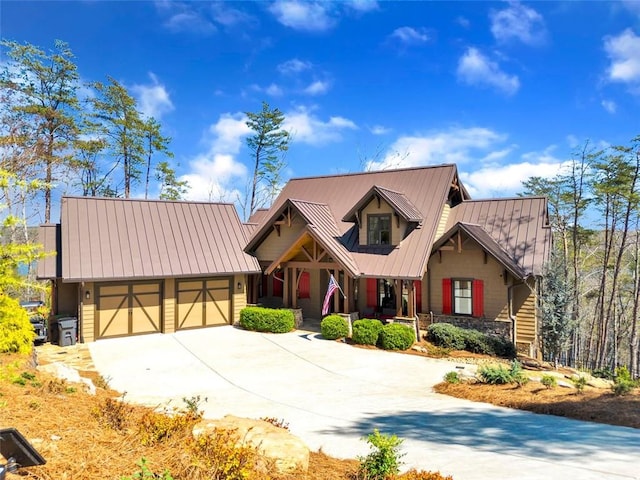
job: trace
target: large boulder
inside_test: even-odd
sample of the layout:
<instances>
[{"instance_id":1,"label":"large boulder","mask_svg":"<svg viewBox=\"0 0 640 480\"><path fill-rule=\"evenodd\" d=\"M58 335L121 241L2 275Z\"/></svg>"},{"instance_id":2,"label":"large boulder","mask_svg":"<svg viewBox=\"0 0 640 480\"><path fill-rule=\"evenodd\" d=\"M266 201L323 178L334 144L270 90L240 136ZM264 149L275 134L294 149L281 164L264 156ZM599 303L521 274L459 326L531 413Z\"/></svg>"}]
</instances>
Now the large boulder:
<instances>
[{"instance_id":1,"label":"large boulder","mask_svg":"<svg viewBox=\"0 0 640 480\"><path fill-rule=\"evenodd\" d=\"M193 433L195 437L213 432L215 429L236 430L240 444L249 445L256 448L260 454L272 461L279 473L289 473L297 471L308 471L310 450L298 437L292 434L286 429L278 427L268 422L261 420L242 418L228 415L220 419L205 419L194 426Z\"/></svg>"}]
</instances>

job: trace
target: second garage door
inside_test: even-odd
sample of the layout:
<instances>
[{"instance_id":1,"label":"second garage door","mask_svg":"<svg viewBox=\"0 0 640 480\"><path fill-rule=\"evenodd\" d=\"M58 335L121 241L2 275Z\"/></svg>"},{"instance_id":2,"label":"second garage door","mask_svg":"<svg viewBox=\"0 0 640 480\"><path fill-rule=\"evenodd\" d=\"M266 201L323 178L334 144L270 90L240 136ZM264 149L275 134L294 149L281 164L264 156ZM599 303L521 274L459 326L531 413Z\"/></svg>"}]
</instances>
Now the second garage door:
<instances>
[{"instance_id":1,"label":"second garage door","mask_svg":"<svg viewBox=\"0 0 640 480\"><path fill-rule=\"evenodd\" d=\"M160 332L162 327L161 323L162 315L161 303L162 297L162 284L158 282L150 282L148 283L104 284L97 285L97 313L95 322L96 332L96 338L104 338L140 334Z\"/></svg>"},{"instance_id":2,"label":"second garage door","mask_svg":"<svg viewBox=\"0 0 640 480\"><path fill-rule=\"evenodd\" d=\"M177 282L177 303L176 314L177 324L177 330L220 325L229 325L231 317L231 278L225 278L193 280L182 280Z\"/></svg>"}]
</instances>

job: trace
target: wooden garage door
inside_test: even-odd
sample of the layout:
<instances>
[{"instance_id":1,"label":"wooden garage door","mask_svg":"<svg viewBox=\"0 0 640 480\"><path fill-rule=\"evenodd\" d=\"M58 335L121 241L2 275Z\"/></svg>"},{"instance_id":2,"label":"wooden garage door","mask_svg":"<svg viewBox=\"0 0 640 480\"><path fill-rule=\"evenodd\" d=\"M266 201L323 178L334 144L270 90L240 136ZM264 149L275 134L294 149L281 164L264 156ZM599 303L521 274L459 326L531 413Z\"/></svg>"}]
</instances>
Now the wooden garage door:
<instances>
[{"instance_id":1,"label":"wooden garage door","mask_svg":"<svg viewBox=\"0 0 640 480\"><path fill-rule=\"evenodd\" d=\"M160 332L162 315L162 282L146 283L106 284L97 285L97 294L96 337L101 338Z\"/></svg>"},{"instance_id":2,"label":"wooden garage door","mask_svg":"<svg viewBox=\"0 0 640 480\"><path fill-rule=\"evenodd\" d=\"M177 329L183 329L222 325L227 325L231 323L231 300L230 295L231 279L226 277L217 279L183 280L177 282L177 306L176 310L177 320Z\"/></svg>"}]
</instances>

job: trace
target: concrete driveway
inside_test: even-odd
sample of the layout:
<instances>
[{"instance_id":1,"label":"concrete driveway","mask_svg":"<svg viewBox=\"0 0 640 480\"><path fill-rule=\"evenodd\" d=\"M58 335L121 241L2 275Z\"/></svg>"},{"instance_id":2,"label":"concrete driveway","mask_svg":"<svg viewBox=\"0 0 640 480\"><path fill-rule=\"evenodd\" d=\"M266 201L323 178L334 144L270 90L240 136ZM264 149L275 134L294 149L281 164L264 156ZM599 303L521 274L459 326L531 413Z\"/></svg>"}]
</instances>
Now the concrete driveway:
<instances>
[{"instance_id":1,"label":"concrete driveway","mask_svg":"<svg viewBox=\"0 0 640 480\"><path fill-rule=\"evenodd\" d=\"M97 369L115 389L125 392L127 400L152 405L166 404L182 405L181 399L199 395L208 401L202 405L206 417L215 418L230 414L254 418L267 416L285 419L293 433L301 438L314 450L320 449L333 456L351 458L368 453L368 448L362 437L376 429L403 437L404 466L440 471L458 480L505 479L640 479L640 430L609 426L523 412L451 398L433 393L431 387L440 381L445 373L455 369L456 363L381 351L360 349L323 339L316 333L300 331L278 335L242 331L229 326L199 330L99 341L88 345Z\"/></svg>"}]
</instances>

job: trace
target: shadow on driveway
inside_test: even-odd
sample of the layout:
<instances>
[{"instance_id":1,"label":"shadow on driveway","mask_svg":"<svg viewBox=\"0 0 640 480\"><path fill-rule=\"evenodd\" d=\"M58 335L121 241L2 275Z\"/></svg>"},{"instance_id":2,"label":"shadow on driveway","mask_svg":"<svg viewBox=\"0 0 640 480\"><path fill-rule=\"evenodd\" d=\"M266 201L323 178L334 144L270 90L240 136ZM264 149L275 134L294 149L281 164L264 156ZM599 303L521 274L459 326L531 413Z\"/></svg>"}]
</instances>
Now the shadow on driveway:
<instances>
[{"instance_id":1,"label":"shadow on driveway","mask_svg":"<svg viewBox=\"0 0 640 480\"><path fill-rule=\"evenodd\" d=\"M471 447L483 451L497 451L510 454L561 460L570 455L577 458L603 453L636 456L640 454L640 432L634 429L622 427L610 427L605 425L521 412L468 410L466 411L426 412L405 411L387 415L369 414L364 419L337 429L331 429L324 432L333 435L367 435L376 428L383 432L396 434L400 438L445 444L456 444Z\"/></svg>"}]
</instances>

